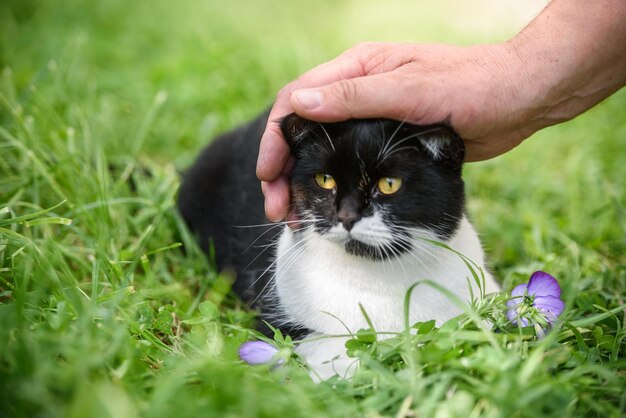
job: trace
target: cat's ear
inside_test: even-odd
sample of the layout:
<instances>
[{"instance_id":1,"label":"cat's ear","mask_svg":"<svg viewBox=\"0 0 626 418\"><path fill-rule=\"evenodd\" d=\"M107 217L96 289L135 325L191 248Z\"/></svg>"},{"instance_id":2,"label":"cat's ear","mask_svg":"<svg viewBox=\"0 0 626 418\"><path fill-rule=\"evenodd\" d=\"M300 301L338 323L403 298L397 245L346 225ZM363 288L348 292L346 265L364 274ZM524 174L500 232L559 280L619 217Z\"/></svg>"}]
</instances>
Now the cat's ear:
<instances>
[{"instance_id":1,"label":"cat's ear","mask_svg":"<svg viewBox=\"0 0 626 418\"><path fill-rule=\"evenodd\" d=\"M280 128L284 137L292 152L297 155L297 152L302 144L304 139L315 129L318 124L314 122L304 119L294 113L291 113L283 118L280 124Z\"/></svg>"},{"instance_id":2,"label":"cat's ear","mask_svg":"<svg viewBox=\"0 0 626 418\"><path fill-rule=\"evenodd\" d=\"M436 125L428 127L422 127L423 133L419 134L418 138L424 150L436 161L442 161L450 164L456 167L460 167L463 163L465 155L465 150L464 143L458 135L450 128L444 125Z\"/></svg>"}]
</instances>

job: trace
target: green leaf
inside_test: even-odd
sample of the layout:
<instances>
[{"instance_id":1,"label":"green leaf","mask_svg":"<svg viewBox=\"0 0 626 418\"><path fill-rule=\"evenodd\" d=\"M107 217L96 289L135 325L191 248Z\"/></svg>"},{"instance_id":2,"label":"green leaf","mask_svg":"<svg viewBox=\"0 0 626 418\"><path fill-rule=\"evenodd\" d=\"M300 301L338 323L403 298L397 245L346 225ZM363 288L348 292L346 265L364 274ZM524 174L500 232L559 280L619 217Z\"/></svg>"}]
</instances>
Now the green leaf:
<instances>
[{"instance_id":1,"label":"green leaf","mask_svg":"<svg viewBox=\"0 0 626 418\"><path fill-rule=\"evenodd\" d=\"M569 324L575 327L581 328L588 327L614 315L626 309L626 304L614 308L610 310L605 310L605 312L590 316L591 317L583 318L578 320L570 321ZM598 305L593 305L597 308L604 310L605 309L597 306Z\"/></svg>"},{"instance_id":2,"label":"green leaf","mask_svg":"<svg viewBox=\"0 0 626 418\"><path fill-rule=\"evenodd\" d=\"M429 320L431 321L422 322L418 322L416 323L411 327L417 330L417 334L422 334L422 335L430 333L435 327L437 321L433 320Z\"/></svg>"},{"instance_id":3,"label":"green leaf","mask_svg":"<svg viewBox=\"0 0 626 418\"><path fill-rule=\"evenodd\" d=\"M49 217L47 218L41 218L30 221L24 221L23 223L26 227L30 227L38 225L49 224L71 225L72 221L71 219L59 217Z\"/></svg>"},{"instance_id":4,"label":"green leaf","mask_svg":"<svg viewBox=\"0 0 626 418\"><path fill-rule=\"evenodd\" d=\"M215 320L219 318L219 311L216 305L209 301L204 301L198 307L201 314L206 318L213 320Z\"/></svg>"}]
</instances>

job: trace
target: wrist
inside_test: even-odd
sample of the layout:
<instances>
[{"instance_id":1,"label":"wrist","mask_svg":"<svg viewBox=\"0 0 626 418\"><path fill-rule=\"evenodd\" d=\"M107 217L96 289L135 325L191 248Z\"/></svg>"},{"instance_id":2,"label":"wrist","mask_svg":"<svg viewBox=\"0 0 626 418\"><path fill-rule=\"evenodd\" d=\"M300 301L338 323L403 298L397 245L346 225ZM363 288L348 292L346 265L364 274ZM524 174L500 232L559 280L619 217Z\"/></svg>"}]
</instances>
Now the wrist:
<instances>
[{"instance_id":1,"label":"wrist","mask_svg":"<svg viewBox=\"0 0 626 418\"><path fill-rule=\"evenodd\" d=\"M626 33L623 23L626 18L626 2L611 0L594 2L586 7L585 13L581 13L581 5L571 1L553 0L544 11L516 36L504 44L503 48L518 57L518 69L525 91L521 93L527 106L528 117L538 129L571 119L587 110L626 84Z\"/></svg>"}]
</instances>

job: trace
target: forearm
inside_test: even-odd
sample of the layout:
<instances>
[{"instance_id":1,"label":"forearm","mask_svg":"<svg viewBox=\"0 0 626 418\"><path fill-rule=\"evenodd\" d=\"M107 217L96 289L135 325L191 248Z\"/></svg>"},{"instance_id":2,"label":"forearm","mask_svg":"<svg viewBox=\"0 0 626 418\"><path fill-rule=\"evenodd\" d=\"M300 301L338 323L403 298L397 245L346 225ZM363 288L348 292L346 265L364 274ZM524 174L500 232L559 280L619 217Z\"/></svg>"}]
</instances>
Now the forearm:
<instances>
[{"instance_id":1,"label":"forearm","mask_svg":"<svg viewBox=\"0 0 626 418\"><path fill-rule=\"evenodd\" d=\"M522 64L524 85L531 88L522 93L532 105L529 109L533 125L537 129L571 119L592 107L626 84L626 0L594 0L590 1L554 0L522 31L505 45L520 57Z\"/></svg>"}]
</instances>

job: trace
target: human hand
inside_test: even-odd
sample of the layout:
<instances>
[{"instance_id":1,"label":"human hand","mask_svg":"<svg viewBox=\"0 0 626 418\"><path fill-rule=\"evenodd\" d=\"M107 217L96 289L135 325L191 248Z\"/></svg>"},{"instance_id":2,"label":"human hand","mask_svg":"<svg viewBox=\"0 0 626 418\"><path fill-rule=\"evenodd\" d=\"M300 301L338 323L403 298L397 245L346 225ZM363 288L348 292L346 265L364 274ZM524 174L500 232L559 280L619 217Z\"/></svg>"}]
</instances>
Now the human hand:
<instances>
[{"instance_id":1,"label":"human hand","mask_svg":"<svg viewBox=\"0 0 626 418\"><path fill-rule=\"evenodd\" d=\"M626 84L626 24L626 3L622 0L608 0L586 3L583 9L579 3L566 0L553 0L524 30L503 44L462 47L446 45L371 43L358 45L331 61L316 67L282 89L278 95L261 142L256 174L262 182L267 218L276 221L288 216L289 192L287 177L291 167L288 147L282 137L279 127L280 118L293 111L305 118L321 122L330 122L356 118L381 117L419 124L448 123L466 143L466 161L484 160L506 152L541 128L571 119L592 107Z\"/></svg>"},{"instance_id":2,"label":"human hand","mask_svg":"<svg viewBox=\"0 0 626 418\"><path fill-rule=\"evenodd\" d=\"M279 129L280 118L293 111L308 119L326 122L340 121L352 118L382 117L424 125L443 122L451 125L466 142L468 161L487 159L505 152L533 133L539 127L528 123L529 116L518 110L529 107L522 104L525 100L530 101L530 94L524 94L524 79L519 57L504 45L461 47L446 45L425 45L375 43L358 45L331 61L313 69L283 88L278 95L261 142L257 171L266 199L265 208L268 218L275 221L287 217L289 197L287 175L290 169L288 148Z\"/></svg>"}]
</instances>

